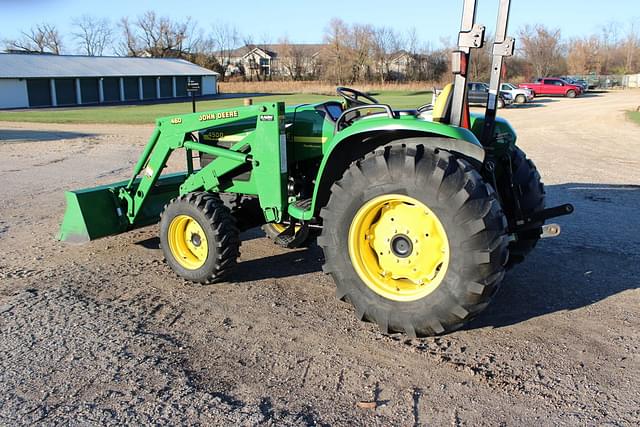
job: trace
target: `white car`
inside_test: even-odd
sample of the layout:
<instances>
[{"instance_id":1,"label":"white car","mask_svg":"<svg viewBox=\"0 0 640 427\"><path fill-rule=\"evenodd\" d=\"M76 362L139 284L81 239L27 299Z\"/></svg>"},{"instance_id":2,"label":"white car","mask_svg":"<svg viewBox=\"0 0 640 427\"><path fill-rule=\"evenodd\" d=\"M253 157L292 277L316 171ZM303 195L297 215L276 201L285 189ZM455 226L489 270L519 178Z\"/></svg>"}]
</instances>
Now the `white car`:
<instances>
[{"instance_id":1,"label":"white car","mask_svg":"<svg viewBox=\"0 0 640 427\"><path fill-rule=\"evenodd\" d=\"M501 91L509 93L512 95L515 104L523 104L532 101L534 98L533 92L529 89L520 88L510 83L501 83Z\"/></svg>"}]
</instances>

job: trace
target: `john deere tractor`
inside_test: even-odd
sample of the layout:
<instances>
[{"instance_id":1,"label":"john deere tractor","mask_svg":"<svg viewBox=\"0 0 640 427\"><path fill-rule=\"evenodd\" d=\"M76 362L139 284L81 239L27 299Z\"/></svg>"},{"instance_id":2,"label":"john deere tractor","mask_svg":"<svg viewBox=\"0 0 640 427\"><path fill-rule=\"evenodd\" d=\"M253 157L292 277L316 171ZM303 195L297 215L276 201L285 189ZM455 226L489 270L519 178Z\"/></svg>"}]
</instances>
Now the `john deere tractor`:
<instances>
[{"instance_id":1,"label":"john deere tractor","mask_svg":"<svg viewBox=\"0 0 640 427\"><path fill-rule=\"evenodd\" d=\"M359 319L377 323L384 333L401 332L413 337L440 334L459 328L486 307L497 290L507 269L524 259L540 238L558 235L559 225L544 225L546 219L572 212L571 204L545 209L545 193L535 166L516 145L516 134L507 121L496 118L496 103L503 58L512 54L514 41L506 36L509 0L501 0L493 56L492 74L486 114L470 114L466 99L467 67L472 49L483 47L484 27L475 24L476 1L465 0L458 50L453 55L454 82L446 87L433 103L408 110L397 110L356 89L338 87L339 99L313 104L286 106L281 101L160 118L129 180L100 187L66 192L67 209L58 238L78 242L114 235L160 221L160 240L166 261L178 275L193 282L208 283L231 279L240 250L240 230L262 225L275 243L285 247L297 247L315 236L325 255L323 270L334 278L338 298L352 304ZM169 157L179 152L187 158L185 172L162 174Z\"/></svg>"}]
</instances>

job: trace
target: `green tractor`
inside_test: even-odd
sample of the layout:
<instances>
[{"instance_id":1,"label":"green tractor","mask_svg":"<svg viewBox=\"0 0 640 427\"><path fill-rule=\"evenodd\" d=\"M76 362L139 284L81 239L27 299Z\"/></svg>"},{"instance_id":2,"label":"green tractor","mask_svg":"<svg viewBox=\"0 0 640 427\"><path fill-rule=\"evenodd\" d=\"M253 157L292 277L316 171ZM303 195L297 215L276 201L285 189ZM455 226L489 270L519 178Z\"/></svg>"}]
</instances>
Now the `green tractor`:
<instances>
[{"instance_id":1,"label":"green tractor","mask_svg":"<svg viewBox=\"0 0 640 427\"><path fill-rule=\"evenodd\" d=\"M338 298L353 305L359 319L377 323L384 333L401 332L413 337L445 333L459 328L486 307L499 286L507 269L524 258L540 238L559 234L558 225L543 225L546 219L572 212L571 204L545 210L543 185L534 165L516 145L516 133L506 121L496 118L496 96L490 95L486 115L469 114L466 98L466 76L471 50L483 46L484 28L475 24L476 1L466 0L458 50L453 57L454 84L447 86L434 103L410 110L396 110L355 89L338 87L339 100L285 107L284 103L268 103L161 118L134 169L131 180L100 187L66 192L67 208L58 238L64 241L84 242L160 222L160 240L166 261L178 275L193 282L212 283L231 277L240 250L240 230L262 225L274 242L285 247L296 247L315 237L325 256L323 270L334 278ZM493 68L501 70L503 58L513 53L513 40L505 36L510 1L501 0ZM168 158L177 151L186 156L186 171L163 175ZM490 93L498 94L500 71L493 73Z\"/></svg>"}]
</instances>

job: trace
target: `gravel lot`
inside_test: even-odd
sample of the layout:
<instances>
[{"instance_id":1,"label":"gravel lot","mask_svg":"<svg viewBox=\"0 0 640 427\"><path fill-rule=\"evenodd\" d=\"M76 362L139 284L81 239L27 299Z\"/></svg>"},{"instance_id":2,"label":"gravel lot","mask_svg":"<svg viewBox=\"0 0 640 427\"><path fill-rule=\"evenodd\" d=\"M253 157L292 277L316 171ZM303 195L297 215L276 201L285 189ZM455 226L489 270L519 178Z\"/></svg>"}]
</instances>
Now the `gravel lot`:
<instances>
[{"instance_id":1,"label":"gravel lot","mask_svg":"<svg viewBox=\"0 0 640 427\"><path fill-rule=\"evenodd\" d=\"M244 234L241 262L232 282L206 286L183 282L163 263L155 226L80 246L59 243L53 239L64 210L63 190L126 179L152 128L147 126L63 125L0 123L0 396L0 425L158 423L162 424L395 425L559 424L638 425L640 416L640 128L624 119L624 111L640 106L640 90L587 95L577 99L540 98L536 103L502 111L519 133L519 145L535 160L547 185L549 204L571 202L577 207L575 215L559 219L564 231L560 238L543 241L527 261L510 272L492 305L464 330L439 338L421 339L381 335L373 325L357 322L350 306L335 300L333 282L320 271L322 254L318 247L289 251L275 247L256 229ZM361 408L358 402L376 402L375 408Z\"/></svg>"}]
</instances>

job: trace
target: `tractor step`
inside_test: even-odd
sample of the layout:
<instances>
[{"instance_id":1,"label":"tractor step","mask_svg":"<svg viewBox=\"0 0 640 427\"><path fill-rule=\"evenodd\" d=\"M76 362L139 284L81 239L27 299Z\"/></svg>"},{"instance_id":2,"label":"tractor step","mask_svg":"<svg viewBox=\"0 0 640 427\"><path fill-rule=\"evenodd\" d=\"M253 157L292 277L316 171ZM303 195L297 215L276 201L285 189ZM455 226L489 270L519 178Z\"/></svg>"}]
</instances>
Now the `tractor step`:
<instances>
[{"instance_id":1,"label":"tractor step","mask_svg":"<svg viewBox=\"0 0 640 427\"><path fill-rule=\"evenodd\" d=\"M301 199L296 201L289 205L288 210L289 215L294 218L305 221L307 221L311 219L313 215L312 209L312 199Z\"/></svg>"},{"instance_id":2,"label":"tractor step","mask_svg":"<svg viewBox=\"0 0 640 427\"><path fill-rule=\"evenodd\" d=\"M276 244L284 248L292 248L299 247L303 242L307 240L309 233L309 228L308 224L304 223L300 226L297 226L295 221L292 221L285 230L280 233L274 240Z\"/></svg>"}]
</instances>

